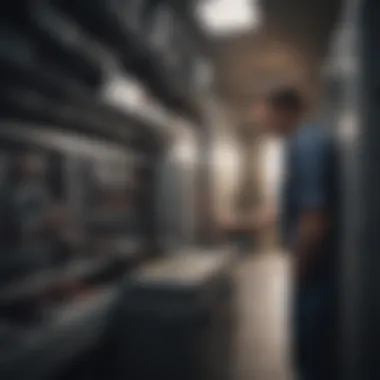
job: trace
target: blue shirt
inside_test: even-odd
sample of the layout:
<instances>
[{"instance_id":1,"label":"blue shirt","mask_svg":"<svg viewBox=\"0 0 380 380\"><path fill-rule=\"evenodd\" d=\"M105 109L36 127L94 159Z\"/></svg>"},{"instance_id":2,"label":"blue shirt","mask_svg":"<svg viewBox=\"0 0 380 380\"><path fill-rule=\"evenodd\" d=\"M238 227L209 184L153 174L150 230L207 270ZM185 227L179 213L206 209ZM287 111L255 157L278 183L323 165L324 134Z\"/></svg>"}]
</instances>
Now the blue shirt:
<instances>
[{"instance_id":1,"label":"blue shirt","mask_svg":"<svg viewBox=\"0 0 380 380\"><path fill-rule=\"evenodd\" d=\"M328 213L333 227L322 245L318 263L312 275L324 279L331 274L334 276L337 253L337 236L339 227L338 214L338 202L339 198L338 189L338 168L337 151L333 137L325 130L315 125L309 125L302 128L288 139L286 148L285 169L285 178L283 192L283 236L284 244L291 250L293 245L301 214L306 211L323 211Z\"/></svg>"}]
</instances>

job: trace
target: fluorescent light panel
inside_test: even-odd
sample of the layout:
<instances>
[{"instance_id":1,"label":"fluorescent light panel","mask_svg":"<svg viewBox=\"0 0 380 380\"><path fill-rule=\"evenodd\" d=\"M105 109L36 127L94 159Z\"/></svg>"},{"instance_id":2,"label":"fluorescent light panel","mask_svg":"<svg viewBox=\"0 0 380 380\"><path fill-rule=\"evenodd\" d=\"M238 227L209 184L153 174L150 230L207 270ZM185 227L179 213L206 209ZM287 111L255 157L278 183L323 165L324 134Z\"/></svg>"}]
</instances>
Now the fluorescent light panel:
<instances>
[{"instance_id":1,"label":"fluorescent light panel","mask_svg":"<svg viewBox=\"0 0 380 380\"><path fill-rule=\"evenodd\" d=\"M210 34L217 35L234 33L252 29L257 27L260 22L260 12L258 7L257 0L205 0L198 6L198 16L203 24Z\"/></svg>"}]
</instances>

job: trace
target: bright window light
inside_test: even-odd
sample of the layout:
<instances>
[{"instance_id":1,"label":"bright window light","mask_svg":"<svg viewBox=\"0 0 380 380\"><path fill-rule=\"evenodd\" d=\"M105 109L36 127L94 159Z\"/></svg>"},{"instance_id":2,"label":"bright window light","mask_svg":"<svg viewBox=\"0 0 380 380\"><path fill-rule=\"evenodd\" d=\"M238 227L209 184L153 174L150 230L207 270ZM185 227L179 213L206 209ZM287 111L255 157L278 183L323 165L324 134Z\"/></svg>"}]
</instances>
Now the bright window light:
<instances>
[{"instance_id":1,"label":"bright window light","mask_svg":"<svg viewBox=\"0 0 380 380\"><path fill-rule=\"evenodd\" d=\"M258 8L257 0L203 0L198 7L198 16L206 29L212 34L217 35L224 34L228 34L245 31L257 27L260 21L260 12Z\"/></svg>"}]
</instances>

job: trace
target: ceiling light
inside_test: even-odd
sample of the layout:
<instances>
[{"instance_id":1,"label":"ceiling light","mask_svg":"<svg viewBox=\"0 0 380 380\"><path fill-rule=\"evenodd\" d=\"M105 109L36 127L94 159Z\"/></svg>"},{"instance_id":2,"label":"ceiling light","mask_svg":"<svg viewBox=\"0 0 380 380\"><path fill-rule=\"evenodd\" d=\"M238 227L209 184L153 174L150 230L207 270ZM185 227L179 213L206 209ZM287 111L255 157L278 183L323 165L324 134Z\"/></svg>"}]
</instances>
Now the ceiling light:
<instances>
[{"instance_id":1,"label":"ceiling light","mask_svg":"<svg viewBox=\"0 0 380 380\"><path fill-rule=\"evenodd\" d=\"M199 19L207 31L212 35L228 34L250 30L257 27L261 18L257 0L204 0L198 7L197 12Z\"/></svg>"}]
</instances>

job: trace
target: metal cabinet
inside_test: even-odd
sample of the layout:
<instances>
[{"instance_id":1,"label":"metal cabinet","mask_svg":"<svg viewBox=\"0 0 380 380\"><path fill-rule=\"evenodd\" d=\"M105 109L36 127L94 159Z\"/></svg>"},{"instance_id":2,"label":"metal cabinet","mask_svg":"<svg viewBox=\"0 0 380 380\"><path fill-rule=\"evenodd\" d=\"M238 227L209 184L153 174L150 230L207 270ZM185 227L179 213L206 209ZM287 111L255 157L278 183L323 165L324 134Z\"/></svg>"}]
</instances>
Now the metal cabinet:
<instances>
[{"instance_id":1,"label":"metal cabinet","mask_svg":"<svg viewBox=\"0 0 380 380\"><path fill-rule=\"evenodd\" d=\"M231 367L234 318L234 284L231 274L231 257L220 252L201 252L193 253L178 252L178 254L141 268L125 284L113 322L108 357L108 376L115 379L135 379L143 380L155 377L164 379L211 380L231 379Z\"/></svg>"}]
</instances>

